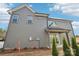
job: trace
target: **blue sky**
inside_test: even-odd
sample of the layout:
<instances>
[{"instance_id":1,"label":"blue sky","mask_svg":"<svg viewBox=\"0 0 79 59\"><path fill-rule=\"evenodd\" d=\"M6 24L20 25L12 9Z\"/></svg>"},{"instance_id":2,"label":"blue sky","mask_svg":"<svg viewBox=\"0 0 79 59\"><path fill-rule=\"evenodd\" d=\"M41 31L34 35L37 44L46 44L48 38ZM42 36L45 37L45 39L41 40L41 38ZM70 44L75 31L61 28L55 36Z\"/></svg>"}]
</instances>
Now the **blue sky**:
<instances>
[{"instance_id":1,"label":"blue sky","mask_svg":"<svg viewBox=\"0 0 79 59\"><path fill-rule=\"evenodd\" d=\"M74 33L77 35L79 35L79 29L78 31L79 27L79 4L77 3L72 4L74 3L69 4L71 3L62 3L64 4L56 3L51 4L49 3L30 3L28 4L31 8L32 6L32 9L36 11L36 12L49 14L49 17L56 18L61 18L69 20L70 20L74 21L72 23L74 29ZM0 6L0 28L6 29L7 30L8 25L10 16L7 12L7 10L14 8L22 4L23 3L5 3L7 4L1 3Z\"/></svg>"}]
</instances>

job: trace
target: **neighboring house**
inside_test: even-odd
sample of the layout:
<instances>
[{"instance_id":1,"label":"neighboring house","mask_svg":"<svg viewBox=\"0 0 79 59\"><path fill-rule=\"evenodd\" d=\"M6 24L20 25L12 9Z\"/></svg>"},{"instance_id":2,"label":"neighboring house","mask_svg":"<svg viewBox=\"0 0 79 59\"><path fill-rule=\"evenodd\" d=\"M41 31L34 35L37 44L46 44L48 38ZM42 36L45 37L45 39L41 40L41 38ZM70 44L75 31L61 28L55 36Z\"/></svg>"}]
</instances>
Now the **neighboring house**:
<instances>
[{"instance_id":1,"label":"neighboring house","mask_svg":"<svg viewBox=\"0 0 79 59\"><path fill-rule=\"evenodd\" d=\"M6 34L6 31L0 28L0 41L4 41L4 38Z\"/></svg>"},{"instance_id":2,"label":"neighboring house","mask_svg":"<svg viewBox=\"0 0 79 59\"><path fill-rule=\"evenodd\" d=\"M78 36L77 34L76 39L77 44L79 44L79 34Z\"/></svg>"},{"instance_id":3,"label":"neighboring house","mask_svg":"<svg viewBox=\"0 0 79 59\"><path fill-rule=\"evenodd\" d=\"M37 13L30 8L30 7L25 4L18 7L10 10L7 12L11 15L10 20L10 21L7 33L5 39L4 47L5 49L8 48L16 48L16 47L19 41L19 44L20 48L50 48L51 46L51 38L55 36L56 38L57 36L57 46L62 46L62 43L63 37L67 39L66 40L70 43L71 38L74 36L73 31L72 25L71 22L73 21L60 19L48 18L48 14L38 13Z\"/></svg>"}]
</instances>

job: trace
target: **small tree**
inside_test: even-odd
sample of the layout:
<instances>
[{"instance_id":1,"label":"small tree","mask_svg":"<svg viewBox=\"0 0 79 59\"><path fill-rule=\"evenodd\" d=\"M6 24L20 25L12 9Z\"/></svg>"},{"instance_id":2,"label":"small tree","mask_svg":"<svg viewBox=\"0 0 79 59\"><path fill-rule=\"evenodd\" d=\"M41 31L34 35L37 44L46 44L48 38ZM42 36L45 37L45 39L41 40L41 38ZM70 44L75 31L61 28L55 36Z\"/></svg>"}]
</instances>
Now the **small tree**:
<instances>
[{"instance_id":1,"label":"small tree","mask_svg":"<svg viewBox=\"0 0 79 59\"><path fill-rule=\"evenodd\" d=\"M74 36L72 39L72 48L75 56L77 53L78 49L76 41L76 38Z\"/></svg>"},{"instance_id":2,"label":"small tree","mask_svg":"<svg viewBox=\"0 0 79 59\"><path fill-rule=\"evenodd\" d=\"M76 47L77 49L76 38L74 36L72 39L72 47L74 54L75 56L76 54Z\"/></svg>"},{"instance_id":3,"label":"small tree","mask_svg":"<svg viewBox=\"0 0 79 59\"><path fill-rule=\"evenodd\" d=\"M63 47L64 55L67 56L71 56L72 55L71 52L70 48L66 40L65 39L64 37L63 42Z\"/></svg>"},{"instance_id":4,"label":"small tree","mask_svg":"<svg viewBox=\"0 0 79 59\"><path fill-rule=\"evenodd\" d=\"M52 47L52 55L54 56L58 56L58 51L56 45L56 38L53 38Z\"/></svg>"},{"instance_id":5,"label":"small tree","mask_svg":"<svg viewBox=\"0 0 79 59\"><path fill-rule=\"evenodd\" d=\"M77 46L75 56L79 56L79 46Z\"/></svg>"},{"instance_id":6,"label":"small tree","mask_svg":"<svg viewBox=\"0 0 79 59\"><path fill-rule=\"evenodd\" d=\"M72 39L72 48L75 49L77 48L76 38L74 36Z\"/></svg>"}]
</instances>

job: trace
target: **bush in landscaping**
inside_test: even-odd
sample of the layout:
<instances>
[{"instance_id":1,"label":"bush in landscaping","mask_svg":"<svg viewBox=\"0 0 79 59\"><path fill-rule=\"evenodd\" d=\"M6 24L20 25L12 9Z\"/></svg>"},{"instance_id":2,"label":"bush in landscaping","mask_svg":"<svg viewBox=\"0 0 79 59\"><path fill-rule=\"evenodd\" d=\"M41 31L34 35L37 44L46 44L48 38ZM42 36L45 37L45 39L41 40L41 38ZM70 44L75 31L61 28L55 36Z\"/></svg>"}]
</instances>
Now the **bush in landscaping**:
<instances>
[{"instance_id":1,"label":"bush in landscaping","mask_svg":"<svg viewBox=\"0 0 79 59\"><path fill-rule=\"evenodd\" d=\"M79 46L77 46L75 56L79 56Z\"/></svg>"},{"instance_id":2,"label":"bush in landscaping","mask_svg":"<svg viewBox=\"0 0 79 59\"><path fill-rule=\"evenodd\" d=\"M72 48L75 56L76 55L78 54L77 50L78 52L78 47L76 41L76 37L73 37L72 40Z\"/></svg>"},{"instance_id":3,"label":"bush in landscaping","mask_svg":"<svg viewBox=\"0 0 79 59\"><path fill-rule=\"evenodd\" d=\"M5 50L2 48L0 48L0 52L3 52Z\"/></svg>"},{"instance_id":4,"label":"bush in landscaping","mask_svg":"<svg viewBox=\"0 0 79 59\"><path fill-rule=\"evenodd\" d=\"M25 50L29 48L25 47L22 49L26 49Z\"/></svg>"},{"instance_id":5,"label":"bush in landscaping","mask_svg":"<svg viewBox=\"0 0 79 59\"><path fill-rule=\"evenodd\" d=\"M56 38L53 38L52 47L52 55L54 56L58 56L58 51L56 45Z\"/></svg>"},{"instance_id":6,"label":"bush in landscaping","mask_svg":"<svg viewBox=\"0 0 79 59\"><path fill-rule=\"evenodd\" d=\"M77 48L76 38L74 36L72 39L72 48L75 49Z\"/></svg>"},{"instance_id":7,"label":"bush in landscaping","mask_svg":"<svg viewBox=\"0 0 79 59\"><path fill-rule=\"evenodd\" d=\"M71 55L71 50L69 46L67 41L66 41L64 37L63 42L63 47L64 55L67 56L71 56L72 54Z\"/></svg>"},{"instance_id":8,"label":"bush in landscaping","mask_svg":"<svg viewBox=\"0 0 79 59\"><path fill-rule=\"evenodd\" d=\"M14 47L13 51L17 51L19 49L15 48Z\"/></svg>"}]
</instances>

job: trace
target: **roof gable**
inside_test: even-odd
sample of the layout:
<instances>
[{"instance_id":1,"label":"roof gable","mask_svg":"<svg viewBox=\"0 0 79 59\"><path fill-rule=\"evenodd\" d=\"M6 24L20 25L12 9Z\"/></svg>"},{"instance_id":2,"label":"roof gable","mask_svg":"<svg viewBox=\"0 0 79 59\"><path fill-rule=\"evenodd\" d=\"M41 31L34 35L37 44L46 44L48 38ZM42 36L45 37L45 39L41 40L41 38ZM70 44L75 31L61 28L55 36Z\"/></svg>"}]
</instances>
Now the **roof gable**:
<instances>
[{"instance_id":1,"label":"roof gable","mask_svg":"<svg viewBox=\"0 0 79 59\"><path fill-rule=\"evenodd\" d=\"M20 6L10 10L8 10L9 15L10 14L12 14L12 12L16 11L25 7L29 9L31 12L35 13L35 12L32 8L25 4L21 5Z\"/></svg>"}]
</instances>

